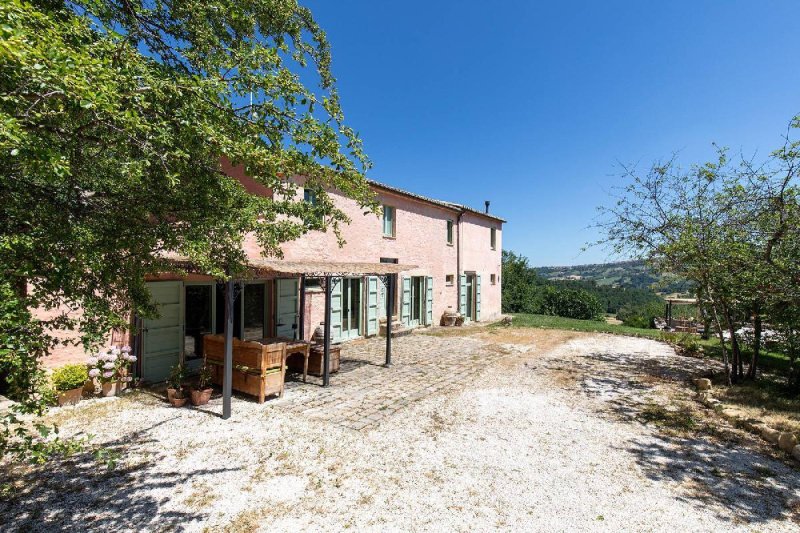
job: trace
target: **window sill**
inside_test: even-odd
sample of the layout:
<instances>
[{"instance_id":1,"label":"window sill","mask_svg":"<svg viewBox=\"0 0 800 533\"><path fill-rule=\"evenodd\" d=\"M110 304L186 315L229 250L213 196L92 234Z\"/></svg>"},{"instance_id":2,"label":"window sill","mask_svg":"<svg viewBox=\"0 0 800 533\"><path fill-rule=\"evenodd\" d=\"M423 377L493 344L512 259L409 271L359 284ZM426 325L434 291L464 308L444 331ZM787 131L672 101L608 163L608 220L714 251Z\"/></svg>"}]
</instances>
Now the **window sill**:
<instances>
[{"instance_id":1,"label":"window sill","mask_svg":"<svg viewBox=\"0 0 800 533\"><path fill-rule=\"evenodd\" d=\"M392 240L396 240L396 236L388 235L383 235L383 238L386 239Z\"/></svg>"},{"instance_id":2,"label":"window sill","mask_svg":"<svg viewBox=\"0 0 800 533\"><path fill-rule=\"evenodd\" d=\"M446 243L447 245L448 246L453 247L454 245L454 243L450 242Z\"/></svg>"}]
</instances>

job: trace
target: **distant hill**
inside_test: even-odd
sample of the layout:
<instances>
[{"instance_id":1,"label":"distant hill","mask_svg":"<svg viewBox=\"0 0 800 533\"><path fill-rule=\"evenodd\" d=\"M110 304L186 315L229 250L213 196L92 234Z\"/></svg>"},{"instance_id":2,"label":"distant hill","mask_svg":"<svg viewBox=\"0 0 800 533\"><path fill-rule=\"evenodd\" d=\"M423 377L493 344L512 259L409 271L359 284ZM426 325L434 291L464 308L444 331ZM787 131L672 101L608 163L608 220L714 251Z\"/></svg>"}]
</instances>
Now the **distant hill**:
<instances>
[{"instance_id":1,"label":"distant hill","mask_svg":"<svg viewBox=\"0 0 800 533\"><path fill-rule=\"evenodd\" d=\"M542 277L549 280L565 280L593 282L601 286L632 288L651 290L660 294L683 293L691 290L691 285L685 280L672 276L662 275L652 270L642 260L633 260L610 263L569 266L536 267L534 270Z\"/></svg>"}]
</instances>

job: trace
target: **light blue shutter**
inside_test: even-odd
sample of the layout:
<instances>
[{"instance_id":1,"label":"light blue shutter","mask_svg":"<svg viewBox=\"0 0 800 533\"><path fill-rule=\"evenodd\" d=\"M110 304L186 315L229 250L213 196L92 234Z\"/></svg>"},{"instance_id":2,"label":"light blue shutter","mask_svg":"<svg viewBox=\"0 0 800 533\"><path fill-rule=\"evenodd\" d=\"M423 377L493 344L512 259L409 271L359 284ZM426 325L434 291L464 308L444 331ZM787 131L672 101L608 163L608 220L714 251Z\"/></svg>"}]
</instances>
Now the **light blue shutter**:
<instances>
[{"instance_id":1,"label":"light blue shutter","mask_svg":"<svg viewBox=\"0 0 800 533\"><path fill-rule=\"evenodd\" d=\"M379 279L376 277L367 277L367 336L377 335L378 329L379 303Z\"/></svg>"},{"instance_id":2,"label":"light blue shutter","mask_svg":"<svg viewBox=\"0 0 800 533\"><path fill-rule=\"evenodd\" d=\"M476 275L476 285L475 292L476 290L475 305L475 313L476 321L480 321L481 307L481 275Z\"/></svg>"},{"instance_id":3,"label":"light blue shutter","mask_svg":"<svg viewBox=\"0 0 800 533\"><path fill-rule=\"evenodd\" d=\"M332 342L338 342L342 340L342 292L343 278L331 278L331 282L332 286L331 291L331 338Z\"/></svg>"},{"instance_id":4,"label":"light blue shutter","mask_svg":"<svg viewBox=\"0 0 800 533\"><path fill-rule=\"evenodd\" d=\"M406 325L410 325L411 309L411 277L402 277L401 312L401 322Z\"/></svg>"},{"instance_id":5,"label":"light blue shutter","mask_svg":"<svg viewBox=\"0 0 800 533\"><path fill-rule=\"evenodd\" d=\"M460 307L459 311L463 317L466 315L467 285L467 277L464 275L460 275L459 278L460 303Z\"/></svg>"},{"instance_id":6,"label":"light blue shutter","mask_svg":"<svg viewBox=\"0 0 800 533\"><path fill-rule=\"evenodd\" d=\"M433 325L433 277L427 277L426 282L426 325Z\"/></svg>"}]
</instances>

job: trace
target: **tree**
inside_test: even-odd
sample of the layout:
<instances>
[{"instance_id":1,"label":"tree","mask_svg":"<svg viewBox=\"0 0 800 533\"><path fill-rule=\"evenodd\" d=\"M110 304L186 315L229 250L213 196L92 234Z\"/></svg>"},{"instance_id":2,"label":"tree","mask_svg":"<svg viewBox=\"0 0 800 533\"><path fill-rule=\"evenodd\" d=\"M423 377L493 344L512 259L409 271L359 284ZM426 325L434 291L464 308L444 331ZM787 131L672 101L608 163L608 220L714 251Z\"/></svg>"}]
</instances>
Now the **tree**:
<instances>
[{"instance_id":1,"label":"tree","mask_svg":"<svg viewBox=\"0 0 800 533\"><path fill-rule=\"evenodd\" d=\"M538 313L541 305L541 298L537 287L545 283L537 275L535 271L529 266L527 258L510 251L502 250L502 270L501 274L502 284L502 309L504 313Z\"/></svg>"},{"instance_id":2,"label":"tree","mask_svg":"<svg viewBox=\"0 0 800 533\"><path fill-rule=\"evenodd\" d=\"M266 254L279 255L279 245L314 230L335 230L348 220L324 191L333 187L377 213L364 173L370 166L356 133L345 125L331 70L328 41L308 10L291 0L145 2L140 0L8 1L0 5L0 217L0 291L9 299L0 344L4 368L25 406L35 399L31 389L40 359L55 342L48 329L75 329L88 348L111 327L125 325L129 313L152 314L144 276L176 269L165 257L176 254L187 257L200 271L221 278L244 274L247 263L241 244L248 233L254 235ZM222 155L243 166L249 176L274 192L274 198L252 195L219 170ZM295 187L286 177L302 175L318 199L314 204L294 200ZM39 308L68 310L49 322L31 325L28 311Z\"/></svg>"},{"instance_id":3,"label":"tree","mask_svg":"<svg viewBox=\"0 0 800 533\"><path fill-rule=\"evenodd\" d=\"M761 164L743 158L738 165L731 165L725 150L720 150L717 161L695 166L686 171L677 166L674 159L653 166L643 175L632 169L625 169L630 182L613 207L604 209L607 238L617 252L642 256L661 271L678 275L694 282L701 307L712 320L720 340L728 383L735 382L745 377L742 349L736 331L752 317L755 331L752 356L746 376L754 379L757 375L762 323L765 316L770 316L792 336L799 324L785 312L798 305L798 222L800 145L787 135L783 146ZM731 353L729 360L724 331L729 332ZM795 117L790 127L797 128L800 124Z\"/></svg>"}]
</instances>

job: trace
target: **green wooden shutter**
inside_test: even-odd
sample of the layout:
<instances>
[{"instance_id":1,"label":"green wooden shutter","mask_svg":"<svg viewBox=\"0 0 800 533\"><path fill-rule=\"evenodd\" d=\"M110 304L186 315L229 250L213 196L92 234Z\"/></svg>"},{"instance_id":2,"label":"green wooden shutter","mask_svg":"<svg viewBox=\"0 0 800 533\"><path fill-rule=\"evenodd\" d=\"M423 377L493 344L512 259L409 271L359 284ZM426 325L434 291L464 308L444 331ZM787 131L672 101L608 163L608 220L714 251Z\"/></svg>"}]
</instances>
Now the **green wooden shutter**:
<instances>
[{"instance_id":1,"label":"green wooden shutter","mask_svg":"<svg viewBox=\"0 0 800 533\"><path fill-rule=\"evenodd\" d=\"M427 277L426 282L426 286L425 321L426 325L433 325L433 277Z\"/></svg>"},{"instance_id":2,"label":"green wooden shutter","mask_svg":"<svg viewBox=\"0 0 800 533\"><path fill-rule=\"evenodd\" d=\"M331 290L331 338L332 342L340 342L342 339L342 292L343 278L331 278L332 289Z\"/></svg>"},{"instance_id":3,"label":"green wooden shutter","mask_svg":"<svg viewBox=\"0 0 800 533\"><path fill-rule=\"evenodd\" d=\"M476 321L480 321L481 307L481 275L476 275L476 285L475 292L476 290L475 305L475 313Z\"/></svg>"},{"instance_id":4,"label":"green wooden shutter","mask_svg":"<svg viewBox=\"0 0 800 533\"><path fill-rule=\"evenodd\" d=\"M145 381L154 382L165 380L169 376L170 370L181 362L184 337L184 282L176 281L156 282L147 283L151 298L157 309L159 317L144 320L143 350L142 359L142 377Z\"/></svg>"},{"instance_id":5,"label":"green wooden shutter","mask_svg":"<svg viewBox=\"0 0 800 533\"><path fill-rule=\"evenodd\" d=\"M464 274L459 276L460 306L459 311L462 316L466 315L466 311L467 305L466 306L467 294L467 278Z\"/></svg>"},{"instance_id":6,"label":"green wooden shutter","mask_svg":"<svg viewBox=\"0 0 800 533\"><path fill-rule=\"evenodd\" d=\"M366 330L367 336L376 335L378 331L379 301L379 286L380 282L377 277L367 277L367 319Z\"/></svg>"},{"instance_id":7,"label":"green wooden shutter","mask_svg":"<svg viewBox=\"0 0 800 533\"><path fill-rule=\"evenodd\" d=\"M406 325L410 325L411 313L411 277L402 277L401 311L401 322Z\"/></svg>"}]
</instances>

